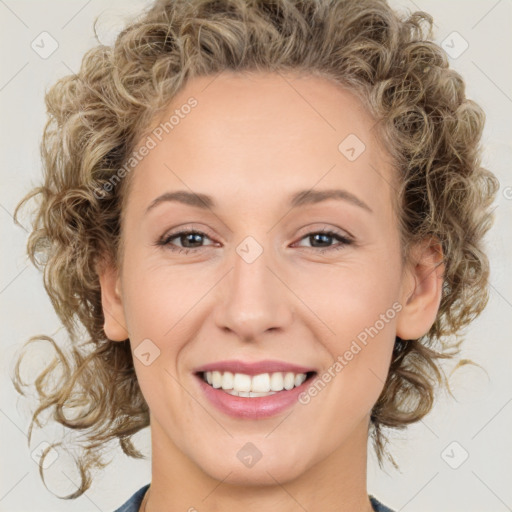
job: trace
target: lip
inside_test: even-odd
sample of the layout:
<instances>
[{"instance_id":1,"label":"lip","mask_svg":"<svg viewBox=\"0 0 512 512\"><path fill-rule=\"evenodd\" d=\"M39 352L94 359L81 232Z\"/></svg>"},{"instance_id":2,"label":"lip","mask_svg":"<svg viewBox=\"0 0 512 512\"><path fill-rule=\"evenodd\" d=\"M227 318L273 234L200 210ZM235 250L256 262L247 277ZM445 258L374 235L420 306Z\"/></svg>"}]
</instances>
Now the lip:
<instances>
[{"instance_id":1,"label":"lip","mask_svg":"<svg viewBox=\"0 0 512 512\"><path fill-rule=\"evenodd\" d=\"M219 389L212 387L203 380L200 374L196 374L201 390L209 401L218 409L222 412L232 417L244 419L262 419L274 416L282 412L290 407L298 401L298 396L310 385L316 374L306 380L301 385L290 390L284 390L268 396L262 397L240 397L231 395Z\"/></svg>"},{"instance_id":2,"label":"lip","mask_svg":"<svg viewBox=\"0 0 512 512\"><path fill-rule=\"evenodd\" d=\"M229 371L233 373L243 373L249 375L256 375L264 373L285 372L302 373L315 372L314 368L302 366L281 361L275 360L265 360L254 362L247 362L239 360L226 360L204 365L195 369L193 373L200 373L210 371L220 371L222 372Z\"/></svg>"}]
</instances>

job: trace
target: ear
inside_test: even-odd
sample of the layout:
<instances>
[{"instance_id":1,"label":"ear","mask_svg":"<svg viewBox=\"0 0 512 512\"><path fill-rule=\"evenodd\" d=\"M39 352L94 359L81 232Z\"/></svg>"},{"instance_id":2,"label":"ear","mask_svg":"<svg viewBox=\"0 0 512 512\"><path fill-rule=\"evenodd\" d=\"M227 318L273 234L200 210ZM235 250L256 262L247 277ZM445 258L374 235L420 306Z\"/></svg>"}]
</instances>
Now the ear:
<instances>
[{"instance_id":1,"label":"ear","mask_svg":"<svg viewBox=\"0 0 512 512\"><path fill-rule=\"evenodd\" d=\"M102 263L98 268L98 273L100 282L102 307L105 321L104 324L104 330L107 337L113 341L125 341L128 337L128 332L126 328L126 324L123 305L122 303L121 284L119 272L111 263Z\"/></svg>"},{"instance_id":2,"label":"ear","mask_svg":"<svg viewBox=\"0 0 512 512\"><path fill-rule=\"evenodd\" d=\"M441 301L445 266L443 262L443 252L439 240L432 238L428 238L414 246L410 252L409 260L406 266L401 295L401 303L403 307L399 314L397 321L397 336L404 340L418 339L429 331L435 321Z\"/></svg>"}]
</instances>

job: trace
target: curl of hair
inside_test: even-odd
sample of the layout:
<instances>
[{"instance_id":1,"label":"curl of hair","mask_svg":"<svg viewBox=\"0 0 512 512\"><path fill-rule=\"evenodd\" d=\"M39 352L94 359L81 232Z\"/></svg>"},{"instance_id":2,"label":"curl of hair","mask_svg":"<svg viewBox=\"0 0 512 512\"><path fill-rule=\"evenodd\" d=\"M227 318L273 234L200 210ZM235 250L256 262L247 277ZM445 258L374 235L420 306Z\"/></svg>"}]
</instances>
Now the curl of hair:
<instances>
[{"instance_id":1,"label":"curl of hair","mask_svg":"<svg viewBox=\"0 0 512 512\"><path fill-rule=\"evenodd\" d=\"M456 355L460 342L449 345L447 338L456 335L485 308L488 297L488 261L483 249L483 237L492 222L490 207L498 186L496 178L480 165L479 143L485 119L481 108L466 97L462 78L450 68L443 50L431 40L432 20L427 13L397 14L382 0L159 0L121 32L112 46L99 45L85 54L79 72L60 79L46 94L48 117L41 146L45 181L22 199L15 212L30 199L39 199L27 248L31 261L44 272L44 286L71 340L71 356L55 347L58 357L36 380L40 404L34 414L31 426L41 412L50 408L56 421L68 428L86 431L85 455L77 461L83 481L78 491L64 498L75 498L90 488L90 469L102 464L95 454L103 442L118 439L125 454L141 458L130 437L149 424L148 408L137 382L129 342L112 342L105 336L98 270L104 260L119 264L121 211L129 177L109 187L151 121L193 76L212 76L225 70L315 74L335 81L360 96L375 120L380 138L397 166L396 195L404 251L416 241L432 236L441 244L445 269L440 312L428 334L417 340L396 340L393 361L382 393L371 413L371 428L380 465L386 452L382 427L402 428L423 418L432 407L436 382L441 383L440 359ZM20 394L26 385L19 376L20 356L13 379ZM52 384L48 378L60 364L64 368L63 377ZM63 407L76 406L80 412L72 419L65 417ZM79 324L86 328L88 341L80 344ZM54 343L52 339L42 335L37 339Z\"/></svg>"}]
</instances>

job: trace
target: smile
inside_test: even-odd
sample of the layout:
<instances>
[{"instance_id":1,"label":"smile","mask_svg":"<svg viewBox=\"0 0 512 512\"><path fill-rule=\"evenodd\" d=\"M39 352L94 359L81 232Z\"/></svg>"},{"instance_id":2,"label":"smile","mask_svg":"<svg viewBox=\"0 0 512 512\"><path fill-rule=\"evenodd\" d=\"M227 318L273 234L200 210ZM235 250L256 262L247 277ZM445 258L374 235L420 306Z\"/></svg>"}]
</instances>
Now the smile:
<instances>
[{"instance_id":1,"label":"smile","mask_svg":"<svg viewBox=\"0 0 512 512\"><path fill-rule=\"evenodd\" d=\"M213 388L221 390L233 396L243 397L247 398L269 396L284 390L289 390L302 385L313 372L304 373L284 372L263 373L255 375L251 375L242 373L234 373L227 371L209 371L201 373L202 379Z\"/></svg>"},{"instance_id":2,"label":"smile","mask_svg":"<svg viewBox=\"0 0 512 512\"><path fill-rule=\"evenodd\" d=\"M259 420L276 416L297 404L299 397L309 386L318 372L313 368L281 361L274 360L254 361L226 360L207 364L194 369L194 374L199 387L199 391L217 411L234 418L246 420Z\"/></svg>"}]
</instances>

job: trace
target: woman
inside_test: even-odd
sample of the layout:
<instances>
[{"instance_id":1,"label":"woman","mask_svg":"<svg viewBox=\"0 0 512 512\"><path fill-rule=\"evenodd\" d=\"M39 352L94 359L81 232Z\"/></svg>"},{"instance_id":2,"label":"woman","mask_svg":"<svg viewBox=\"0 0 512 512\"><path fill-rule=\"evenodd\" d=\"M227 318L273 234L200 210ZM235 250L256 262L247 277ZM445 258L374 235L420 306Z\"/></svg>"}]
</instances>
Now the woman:
<instances>
[{"instance_id":1,"label":"woman","mask_svg":"<svg viewBox=\"0 0 512 512\"><path fill-rule=\"evenodd\" d=\"M72 358L56 347L68 370L53 387L48 383L36 414L55 405L59 423L75 429L87 429L89 442L79 463L84 480L75 498L90 487L90 469L100 465L99 446L116 437L127 455L140 456L129 437L149 424L152 443L152 480L118 510L152 512L165 510L390 511L366 490L367 440L371 435L380 462L387 456L383 427L402 428L423 418L432 408L435 386L444 382L438 359L455 356L457 348L446 341L481 312L487 299L488 262L481 248L498 182L480 166L478 144L484 123L482 110L464 96L464 81L449 68L443 51L430 40L431 17L421 12L402 20L384 1L180 1L162 0L121 33L112 48L99 45L85 56L79 73L60 80L47 94L49 118L43 141L45 183L22 201L38 195L41 201L28 247L30 256L45 255L45 285L72 341ZM76 318L88 329L87 350L74 326Z\"/></svg>"}]
</instances>

